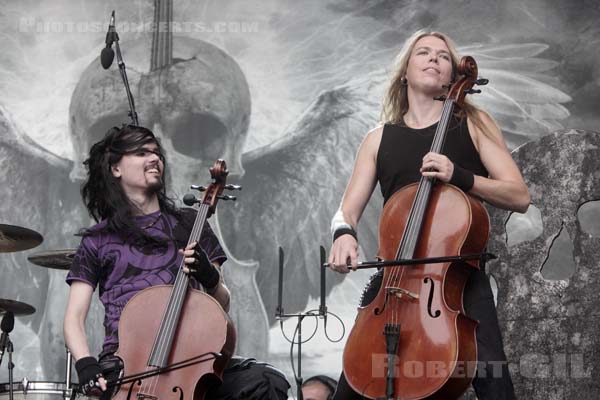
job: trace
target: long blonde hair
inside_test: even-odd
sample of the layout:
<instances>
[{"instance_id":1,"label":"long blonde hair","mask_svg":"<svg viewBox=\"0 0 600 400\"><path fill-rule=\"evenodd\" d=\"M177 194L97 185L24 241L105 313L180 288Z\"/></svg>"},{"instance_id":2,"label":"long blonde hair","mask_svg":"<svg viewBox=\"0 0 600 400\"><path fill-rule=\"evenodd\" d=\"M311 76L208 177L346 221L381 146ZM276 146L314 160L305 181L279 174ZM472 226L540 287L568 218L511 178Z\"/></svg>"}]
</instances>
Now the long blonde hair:
<instances>
[{"instance_id":1,"label":"long blonde hair","mask_svg":"<svg viewBox=\"0 0 600 400\"><path fill-rule=\"evenodd\" d=\"M394 64L391 80L383 100L382 109L380 117L381 123L404 124L403 116L408 110L409 106L406 83L403 78L406 74L410 57L417 41L424 37L433 36L438 38L444 41L448 48L451 56L452 68L452 82L455 78L456 69L460 61L460 57L451 38L445 34L435 31L419 30L408 38L396 58ZM487 136L492 139L496 139L489 127L484 124L479 114L482 110L476 107L466 99L459 113L468 117L474 124L478 128ZM491 115L489 120L493 121Z\"/></svg>"}]
</instances>

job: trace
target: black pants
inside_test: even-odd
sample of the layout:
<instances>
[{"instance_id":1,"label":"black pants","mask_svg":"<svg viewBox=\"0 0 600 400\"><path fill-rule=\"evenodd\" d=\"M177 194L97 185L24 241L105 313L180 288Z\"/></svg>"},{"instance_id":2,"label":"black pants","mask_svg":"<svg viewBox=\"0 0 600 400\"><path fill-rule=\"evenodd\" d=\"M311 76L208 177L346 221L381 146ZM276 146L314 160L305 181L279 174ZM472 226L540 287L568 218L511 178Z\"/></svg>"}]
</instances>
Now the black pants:
<instances>
[{"instance_id":1,"label":"black pants","mask_svg":"<svg viewBox=\"0 0 600 400\"><path fill-rule=\"evenodd\" d=\"M472 272L466 285L463 298L466 314L479 322L476 332L478 351L478 362L477 374L472 384L479 400L514 400L515 396L512 382L506 360L492 292L488 278L484 270ZM333 400L358 400L367 399L352 390L342 372ZM361 301L361 306L369 304L375 297L381 285L383 275L381 271L373 275L363 294Z\"/></svg>"},{"instance_id":2,"label":"black pants","mask_svg":"<svg viewBox=\"0 0 600 400\"><path fill-rule=\"evenodd\" d=\"M223 373L223 380L222 384L211 389L205 396L205 400L287 400L287 393L290 386L282 372L275 368L265 363L258 362L254 359L250 358L232 357ZM100 360L103 373L109 380L117 379L122 368L122 362L116 357L109 355ZM110 400L110 395L102 396L101 400Z\"/></svg>"},{"instance_id":3,"label":"black pants","mask_svg":"<svg viewBox=\"0 0 600 400\"><path fill-rule=\"evenodd\" d=\"M206 400L284 400L288 398L287 393L290 386L282 372L275 368L265 363L260 363L253 359L246 359L234 357L230 362L224 372L223 377L223 383L207 393Z\"/></svg>"}]
</instances>

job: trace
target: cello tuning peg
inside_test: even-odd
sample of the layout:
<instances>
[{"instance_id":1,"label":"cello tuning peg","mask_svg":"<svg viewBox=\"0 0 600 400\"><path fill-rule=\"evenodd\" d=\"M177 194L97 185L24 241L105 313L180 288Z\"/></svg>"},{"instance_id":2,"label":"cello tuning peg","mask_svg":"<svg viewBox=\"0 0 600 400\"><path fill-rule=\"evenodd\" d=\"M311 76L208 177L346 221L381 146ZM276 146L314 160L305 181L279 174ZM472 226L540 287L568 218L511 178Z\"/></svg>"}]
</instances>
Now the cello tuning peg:
<instances>
[{"instance_id":1,"label":"cello tuning peg","mask_svg":"<svg viewBox=\"0 0 600 400\"><path fill-rule=\"evenodd\" d=\"M487 85L489 82L489 80L484 78L480 78L475 81L476 86L477 85L483 86L481 85Z\"/></svg>"},{"instance_id":2,"label":"cello tuning peg","mask_svg":"<svg viewBox=\"0 0 600 400\"><path fill-rule=\"evenodd\" d=\"M442 85L442 88L445 89L449 90L450 89L452 85L450 84L446 84L448 85Z\"/></svg>"},{"instance_id":3,"label":"cello tuning peg","mask_svg":"<svg viewBox=\"0 0 600 400\"><path fill-rule=\"evenodd\" d=\"M225 195L221 195L217 197L224 201L230 201L228 200L234 201L238 198L235 196Z\"/></svg>"},{"instance_id":4,"label":"cello tuning peg","mask_svg":"<svg viewBox=\"0 0 600 400\"><path fill-rule=\"evenodd\" d=\"M445 101L447 97L445 95L442 95L434 97L434 100L443 101Z\"/></svg>"},{"instance_id":5,"label":"cello tuning peg","mask_svg":"<svg viewBox=\"0 0 600 400\"><path fill-rule=\"evenodd\" d=\"M231 184L226 184L224 188L228 190L241 190L243 186Z\"/></svg>"},{"instance_id":6,"label":"cello tuning peg","mask_svg":"<svg viewBox=\"0 0 600 400\"><path fill-rule=\"evenodd\" d=\"M482 93L481 92L481 90L477 89L471 89L464 91L468 94Z\"/></svg>"},{"instance_id":7,"label":"cello tuning peg","mask_svg":"<svg viewBox=\"0 0 600 400\"><path fill-rule=\"evenodd\" d=\"M197 185L191 185L190 188L194 190L198 190L198 191L202 192L206 191L206 187Z\"/></svg>"}]
</instances>

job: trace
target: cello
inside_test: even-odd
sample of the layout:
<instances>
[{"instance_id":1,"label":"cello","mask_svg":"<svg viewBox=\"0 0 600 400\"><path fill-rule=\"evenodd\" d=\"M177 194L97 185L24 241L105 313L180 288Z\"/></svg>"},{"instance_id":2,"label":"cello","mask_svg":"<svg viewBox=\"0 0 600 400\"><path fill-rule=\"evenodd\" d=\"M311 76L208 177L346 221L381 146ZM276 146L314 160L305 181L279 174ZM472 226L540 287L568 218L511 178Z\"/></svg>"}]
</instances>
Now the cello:
<instances>
[{"instance_id":1,"label":"cello","mask_svg":"<svg viewBox=\"0 0 600 400\"><path fill-rule=\"evenodd\" d=\"M378 260L401 260L422 259L424 263L384 268L382 284L374 300L360 309L343 352L343 368L346 379L355 392L372 399L456 399L468 388L475 374L477 357L476 332L477 322L465 316L462 295L470 272L479 268L479 261L459 256L471 253L481 253L486 245L489 234L489 215L479 200L462 192L459 188L422 176L419 182L408 185L394 193L386 203L380 219ZM481 92L473 89L474 84L484 85L488 80L477 78L477 65L472 57L467 56L462 58L456 72L462 77L455 82L443 98L444 104L442 114L431 147L432 152L441 153L455 106L461 107L467 94ZM455 255L460 261L438 262L436 258L452 258Z\"/></svg>"},{"instance_id":2,"label":"cello","mask_svg":"<svg viewBox=\"0 0 600 400\"><path fill-rule=\"evenodd\" d=\"M202 400L207 390L222 379L223 372L235 349L235 330L229 317L216 300L202 291L189 288L189 275L183 271L184 261L182 257L177 276L173 285L159 285L146 288L131 298L123 309L119 323L119 348L115 354L124 363L123 378L109 384L110 388L120 383L113 399L122 400L136 399L161 400ZM225 161L218 159L210 170L213 181L205 190L203 200L199 201L198 210L188 243L198 242L207 218L214 213L217 201L221 198L233 199L222 195L228 173Z\"/></svg>"}]
</instances>

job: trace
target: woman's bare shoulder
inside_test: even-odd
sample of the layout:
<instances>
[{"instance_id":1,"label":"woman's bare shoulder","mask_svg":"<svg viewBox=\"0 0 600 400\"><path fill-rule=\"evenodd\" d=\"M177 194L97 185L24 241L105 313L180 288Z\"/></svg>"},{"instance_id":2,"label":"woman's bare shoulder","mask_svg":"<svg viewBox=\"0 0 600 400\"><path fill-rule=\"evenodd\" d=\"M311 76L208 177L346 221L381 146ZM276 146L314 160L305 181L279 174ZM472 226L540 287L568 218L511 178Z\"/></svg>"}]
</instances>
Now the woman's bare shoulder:
<instances>
[{"instance_id":1,"label":"woman's bare shoulder","mask_svg":"<svg viewBox=\"0 0 600 400\"><path fill-rule=\"evenodd\" d=\"M478 108L475 112L477 117L486 128L486 133L470 118L467 119L469 131L476 148L479 152L482 142L492 142L498 145L504 145L504 139L497 123L489 113Z\"/></svg>"},{"instance_id":2,"label":"woman's bare shoulder","mask_svg":"<svg viewBox=\"0 0 600 400\"><path fill-rule=\"evenodd\" d=\"M364 140L367 141L374 141L378 143L380 142L384 128L384 124L381 124L368 131Z\"/></svg>"},{"instance_id":3,"label":"woman's bare shoulder","mask_svg":"<svg viewBox=\"0 0 600 400\"><path fill-rule=\"evenodd\" d=\"M384 126L383 124L382 124L375 127L368 132L365 137L362 143L360 147L366 150L373 155L376 155L380 145Z\"/></svg>"}]
</instances>

